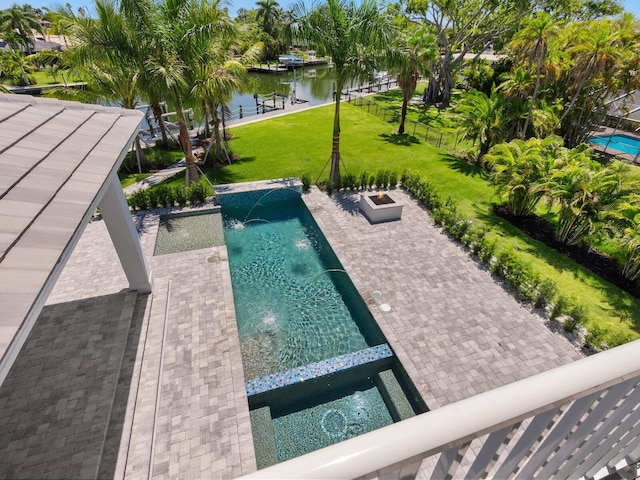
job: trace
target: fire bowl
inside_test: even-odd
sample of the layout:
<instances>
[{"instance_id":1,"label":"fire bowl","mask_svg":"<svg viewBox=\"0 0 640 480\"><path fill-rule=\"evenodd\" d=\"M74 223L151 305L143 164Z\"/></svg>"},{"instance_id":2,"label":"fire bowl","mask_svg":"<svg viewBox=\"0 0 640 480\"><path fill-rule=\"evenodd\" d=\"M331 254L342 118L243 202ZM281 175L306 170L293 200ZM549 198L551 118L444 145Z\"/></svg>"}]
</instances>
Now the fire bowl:
<instances>
[{"instance_id":1,"label":"fire bowl","mask_svg":"<svg viewBox=\"0 0 640 480\"><path fill-rule=\"evenodd\" d=\"M378 223L392 221L401 219L403 205L394 201L387 193L382 192L377 194L361 194L359 204L360 210L371 223Z\"/></svg>"}]
</instances>

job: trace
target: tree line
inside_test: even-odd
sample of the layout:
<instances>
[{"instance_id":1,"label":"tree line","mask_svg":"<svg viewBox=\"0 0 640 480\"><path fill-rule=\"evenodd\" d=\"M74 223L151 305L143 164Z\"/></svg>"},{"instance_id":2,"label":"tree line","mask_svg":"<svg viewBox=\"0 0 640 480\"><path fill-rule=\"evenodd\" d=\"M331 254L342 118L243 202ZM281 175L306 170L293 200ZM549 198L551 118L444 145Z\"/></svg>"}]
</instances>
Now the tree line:
<instances>
[{"instance_id":1,"label":"tree line","mask_svg":"<svg viewBox=\"0 0 640 480\"><path fill-rule=\"evenodd\" d=\"M253 62L274 59L294 46L311 48L331 58L337 93L348 81L369 79L375 70L387 70L397 78L404 95L399 133L403 133L408 104L421 77L429 79L423 98L427 105L449 108L455 86L475 87L456 108L468 136L479 144L478 163L493 145L516 139L543 138L556 133L570 149L580 144L605 114L607 99L635 88L637 81L639 27L632 15L621 15L622 8L616 0L402 0L381 5L374 1L328 0L311 4L299 3L283 10L275 0L259 0L253 10L240 9L234 19L220 0L96 0L92 16L82 9L75 12L68 6L41 13L26 5L0 11L0 36L14 47L13 73L24 79L29 69L22 51L28 55L34 32L41 32L43 18L69 42L64 52L43 52L35 56L41 64L76 70L88 84L83 90L62 89L56 94L80 100L116 102L125 108L135 108L140 101L147 101L161 131L163 144L168 143L170 134L164 126L160 103L167 99L177 110L179 133L176 139L184 152L187 165L187 184L197 181L198 175L183 109L198 108L203 112L207 134L212 133L215 154L222 155L224 136L219 132L225 117L225 107L234 92L244 91L246 66ZM331 153L331 178L337 183L340 178L340 95L336 96ZM493 67L481 62L480 54L490 48L506 53L509 59ZM8 76L9 53L0 58L0 76Z\"/></svg>"}]
</instances>

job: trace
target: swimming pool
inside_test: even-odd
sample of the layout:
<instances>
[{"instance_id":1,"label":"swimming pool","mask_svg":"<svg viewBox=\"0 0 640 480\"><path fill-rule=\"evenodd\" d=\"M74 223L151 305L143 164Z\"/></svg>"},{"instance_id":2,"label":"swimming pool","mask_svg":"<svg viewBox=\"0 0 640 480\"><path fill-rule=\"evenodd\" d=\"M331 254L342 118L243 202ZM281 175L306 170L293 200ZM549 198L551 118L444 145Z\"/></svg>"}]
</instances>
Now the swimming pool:
<instances>
[{"instance_id":1,"label":"swimming pool","mask_svg":"<svg viewBox=\"0 0 640 480\"><path fill-rule=\"evenodd\" d=\"M222 208L224 231L228 254L257 462L260 468L318 449L406 418L427 409L396 358L364 302L298 194L289 199L251 205Z\"/></svg>"},{"instance_id":2,"label":"swimming pool","mask_svg":"<svg viewBox=\"0 0 640 480\"><path fill-rule=\"evenodd\" d=\"M589 142L605 147L607 149L611 149L616 150L636 156L640 150L640 139L631 136L620 134L612 135L593 137L589 138Z\"/></svg>"}]
</instances>

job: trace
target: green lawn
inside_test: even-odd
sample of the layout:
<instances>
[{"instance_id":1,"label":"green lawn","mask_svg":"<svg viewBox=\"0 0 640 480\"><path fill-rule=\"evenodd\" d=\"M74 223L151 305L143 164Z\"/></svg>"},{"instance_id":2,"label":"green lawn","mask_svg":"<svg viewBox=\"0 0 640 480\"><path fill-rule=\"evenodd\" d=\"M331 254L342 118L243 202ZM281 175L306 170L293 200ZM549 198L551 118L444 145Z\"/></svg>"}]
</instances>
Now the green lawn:
<instances>
[{"instance_id":1,"label":"green lawn","mask_svg":"<svg viewBox=\"0 0 640 480\"><path fill-rule=\"evenodd\" d=\"M153 174L150 173L134 174L119 173L118 175L120 180L121 185L123 189L148 177Z\"/></svg>"},{"instance_id":2,"label":"green lawn","mask_svg":"<svg viewBox=\"0 0 640 480\"><path fill-rule=\"evenodd\" d=\"M86 80L80 76L75 75L71 75L68 70L58 71L55 76L55 79L44 70L36 72L33 74L36 78L38 85L64 84L65 79L67 83L74 83L83 82Z\"/></svg>"},{"instance_id":3,"label":"green lawn","mask_svg":"<svg viewBox=\"0 0 640 480\"><path fill-rule=\"evenodd\" d=\"M492 205L498 201L491 186L482 171L453 157L418 138L394 135L392 126L358 107L343 103L341 107L342 119L341 151L344 163L343 170L357 174L364 170L371 172L382 169L417 172L437 185L444 197L449 195L457 200L460 212L480 226L487 226L499 240L500 249L510 245L532 264L534 271L557 282L561 294L574 297L587 307L589 315L588 327L595 324L609 331L603 337L613 343L620 343L620 339L640 338L640 301L600 278L545 245L531 239L492 213ZM330 153L333 106L327 106L253 124L231 128L234 137L230 144L233 152L241 157L238 162L223 168L207 169L206 174L213 183L227 183L311 174L313 180L327 178L329 173L327 162ZM170 181L176 184L182 184L184 177L180 175Z\"/></svg>"}]
</instances>

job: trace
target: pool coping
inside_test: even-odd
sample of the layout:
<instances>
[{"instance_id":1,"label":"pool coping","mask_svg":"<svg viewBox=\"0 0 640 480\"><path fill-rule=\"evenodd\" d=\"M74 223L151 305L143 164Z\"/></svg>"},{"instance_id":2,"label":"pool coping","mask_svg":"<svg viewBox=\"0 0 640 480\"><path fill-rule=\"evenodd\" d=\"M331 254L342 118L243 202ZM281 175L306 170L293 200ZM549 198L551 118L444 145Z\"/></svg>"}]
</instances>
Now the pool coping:
<instances>
[{"instance_id":1,"label":"pool coping","mask_svg":"<svg viewBox=\"0 0 640 480\"><path fill-rule=\"evenodd\" d=\"M376 346L316 362L311 363L287 370L245 381L247 396L250 397L280 388L320 377L384 359L392 357L393 353L388 344L384 343Z\"/></svg>"}]
</instances>

